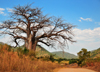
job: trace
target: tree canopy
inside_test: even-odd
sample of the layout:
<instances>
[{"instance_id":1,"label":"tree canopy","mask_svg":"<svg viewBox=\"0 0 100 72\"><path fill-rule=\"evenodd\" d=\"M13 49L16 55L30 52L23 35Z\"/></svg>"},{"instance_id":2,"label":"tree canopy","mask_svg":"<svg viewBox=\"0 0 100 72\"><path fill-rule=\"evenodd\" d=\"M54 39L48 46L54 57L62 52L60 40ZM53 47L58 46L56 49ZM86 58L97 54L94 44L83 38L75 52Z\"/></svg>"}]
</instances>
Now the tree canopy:
<instances>
[{"instance_id":1,"label":"tree canopy","mask_svg":"<svg viewBox=\"0 0 100 72\"><path fill-rule=\"evenodd\" d=\"M74 42L76 42L73 39L74 34L73 36L72 29L75 26L65 22L62 18L58 18L53 16L49 17L47 15L43 15L43 11L42 13L41 8L35 7L35 8L30 4L28 5L23 6L17 5L19 6L14 7L10 15L10 19L5 21L4 20L2 24L0 24L1 35L2 34L6 34L12 36L13 40L16 44L17 47L19 44L19 40L23 40L25 44L26 48L31 49L29 50L34 50L34 51L36 50L36 46L38 42L40 42L48 46L52 46L53 48L57 43L62 49L62 46L66 45L68 40L69 41L73 43Z\"/></svg>"},{"instance_id":2,"label":"tree canopy","mask_svg":"<svg viewBox=\"0 0 100 72\"><path fill-rule=\"evenodd\" d=\"M89 57L90 57L90 51L86 51L88 50L84 48L82 48L80 52L77 53L79 57L79 59L85 60L86 59Z\"/></svg>"},{"instance_id":3,"label":"tree canopy","mask_svg":"<svg viewBox=\"0 0 100 72\"><path fill-rule=\"evenodd\" d=\"M80 64L88 58L90 57L90 51L87 51L87 49L83 48L82 47L81 51L80 51L77 53L79 57L79 59L78 66Z\"/></svg>"}]
</instances>

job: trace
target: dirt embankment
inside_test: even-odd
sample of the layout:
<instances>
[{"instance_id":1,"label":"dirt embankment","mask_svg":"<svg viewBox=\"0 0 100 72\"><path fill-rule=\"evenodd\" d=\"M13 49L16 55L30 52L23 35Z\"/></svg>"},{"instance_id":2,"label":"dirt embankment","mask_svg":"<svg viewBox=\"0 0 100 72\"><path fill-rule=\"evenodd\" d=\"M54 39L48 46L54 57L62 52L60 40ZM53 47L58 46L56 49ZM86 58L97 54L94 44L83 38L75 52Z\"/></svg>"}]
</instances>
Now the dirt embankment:
<instances>
[{"instance_id":1,"label":"dirt embankment","mask_svg":"<svg viewBox=\"0 0 100 72\"><path fill-rule=\"evenodd\" d=\"M54 70L54 72L100 72L98 70L94 71L96 69L84 67L80 68L82 67L80 67L75 63L76 64L71 64L64 66L64 67L59 69L59 68Z\"/></svg>"},{"instance_id":2,"label":"dirt embankment","mask_svg":"<svg viewBox=\"0 0 100 72\"><path fill-rule=\"evenodd\" d=\"M57 69L53 72L95 72L97 71L89 70L91 69L79 68L60 68L62 69Z\"/></svg>"}]
</instances>

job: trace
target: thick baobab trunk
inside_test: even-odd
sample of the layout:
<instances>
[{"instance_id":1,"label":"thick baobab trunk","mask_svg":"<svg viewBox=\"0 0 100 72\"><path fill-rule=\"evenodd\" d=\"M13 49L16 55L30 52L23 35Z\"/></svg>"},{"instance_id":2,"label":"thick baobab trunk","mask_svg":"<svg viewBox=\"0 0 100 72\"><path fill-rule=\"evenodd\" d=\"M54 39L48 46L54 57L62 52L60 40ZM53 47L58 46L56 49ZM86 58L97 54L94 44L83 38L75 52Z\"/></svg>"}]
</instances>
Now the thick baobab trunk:
<instances>
[{"instance_id":1,"label":"thick baobab trunk","mask_svg":"<svg viewBox=\"0 0 100 72\"><path fill-rule=\"evenodd\" d=\"M29 42L25 41L25 47L28 48L28 43Z\"/></svg>"},{"instance_id":2,"label":"thick baobab trunk","mask_svg":"<svg viewBox=\"0 0 100 72\"><path fill-rule=\"evenodd\" d=\"M38 41L30 41L28 44L28 49L31 50L35 51L36 50L37 42Z\"/></svg>"},{"instance_id":3,"label":"thick baobab trunk","mask_svg":"<svg viewBox=\"0 0 100 72\"><path fill-rule=\"evenodd\" d=\"M34 37L33 39L31 35L30 35L28 43L26 43L27 48L30 50L31 50L35 51L36 49L37 42Z\"/></svg>"},{"instance_id":4,"label":"thick baobab trunk","mask_svg":"<svg viewBox=\"0 0 100 72\"><path fill-rule=\"evenodd\" d=\"M32 50L36 51L34 50L36 50L37 42L38 41L34 41L32 45Z\"/></svg>"}]
</instances>

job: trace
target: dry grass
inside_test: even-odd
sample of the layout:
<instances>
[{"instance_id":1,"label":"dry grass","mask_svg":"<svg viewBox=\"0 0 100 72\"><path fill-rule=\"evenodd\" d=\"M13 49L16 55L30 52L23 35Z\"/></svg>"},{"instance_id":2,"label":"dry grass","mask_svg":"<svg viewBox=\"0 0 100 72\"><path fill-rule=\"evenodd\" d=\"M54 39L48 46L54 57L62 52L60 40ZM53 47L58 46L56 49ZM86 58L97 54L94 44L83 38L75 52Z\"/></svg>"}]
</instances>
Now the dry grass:
<instances>
[{"instance_id":1,"label":"dry grass","mask_svg":"<svg viewBox=\"0 0 100 72\"><path fill-rule=\"evenodd\" d=\"M86 65L82 67L88 68L94 70L98 72L100 72L100 58L98 58L94 60L92 59L90 59L86 61Z\"/></svg>"},{"instance_id":2,"label":"dry grass","mask_svg":"<svg viewBox=\"0 0 100 72\"><path fill-rule=\"evenodd\" d=\"M36 58L33 60L29 59L31 58L27 56L23 56L22 58L19 58L18 54L17 56L17 52L8 52L7 49L8 46L4 45L6 46L2 46L2 49L0 49L0 72L53 72L53 69L57 68L58 66L59 68L59 65L54 63L45 61L37 60Z\"/></svg>"},{"instance_id":3,"label":"dry grass","mask_svg":"<svg viewBox=\"0 0 100 72\"><path fill-rule=\"evenodd\" d=\"M59 63L64 64L69 64L69 61L62 61Z\"/></svg>"},{"instance_id":4,"label":"dry grass","mask_svg":"<svg viewBox=\"0 0 100 72\"><path fill-rule=\"evenodd\" d=\"M86 63L86 65L82 67L85 68L86 68L94 70L98 72L100 72L100 62L93 62L95 63L91 62L93 63Z\"/></svg>"},{"instance_id":5,"label":"dry grass","mask_svg":"<svg viewBox=\"0 0 100 72\"><path fill-rule=\"evenodd\" d=\"M96 62L92 63L88 63L87 65L87 68L92 69L96 71L100 72L100 62Z\"/></svg>"}]
</instances>

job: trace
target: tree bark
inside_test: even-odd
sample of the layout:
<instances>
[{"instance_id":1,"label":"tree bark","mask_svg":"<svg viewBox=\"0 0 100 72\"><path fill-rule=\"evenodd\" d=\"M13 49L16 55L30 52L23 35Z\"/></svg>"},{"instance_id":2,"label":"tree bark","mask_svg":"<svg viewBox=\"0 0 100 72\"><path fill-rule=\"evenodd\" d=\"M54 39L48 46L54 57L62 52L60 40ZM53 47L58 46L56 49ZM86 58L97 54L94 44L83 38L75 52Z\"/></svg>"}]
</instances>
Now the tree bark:
<instances>
[{"instance_id":1,"label":"tree bark","mask_svg":"<svg viewBox=\"0 0 100 72\"><path fill-rule=\"evenodd\" d=\"M25 41L25 46L28 50L28 43L29 42Z\"/></svg>"},{"instance_id":2,"label":"tree bark","mask_svg":"<svg viewBox=\"0 0 100 72\"><path fill-rule=\"evenodd\" d=\"M34 43L32 45L32 50L35 51L36 50L37 42L38 41L34 41Z\"/></svg>"},{"instance_id":3,"label":"tree bark","mask_svg":"<svg viewBox=\"0 0 100 72\"><path fill-rule=\"evenodd\" d=\"M37 39L36 41L34 37L31 36L33 35L30 35L28 39L28 43L27 41L25 45L29 50L31 50L35 51L36 49L37 43Z\"/></svg>"}]
</instances>

